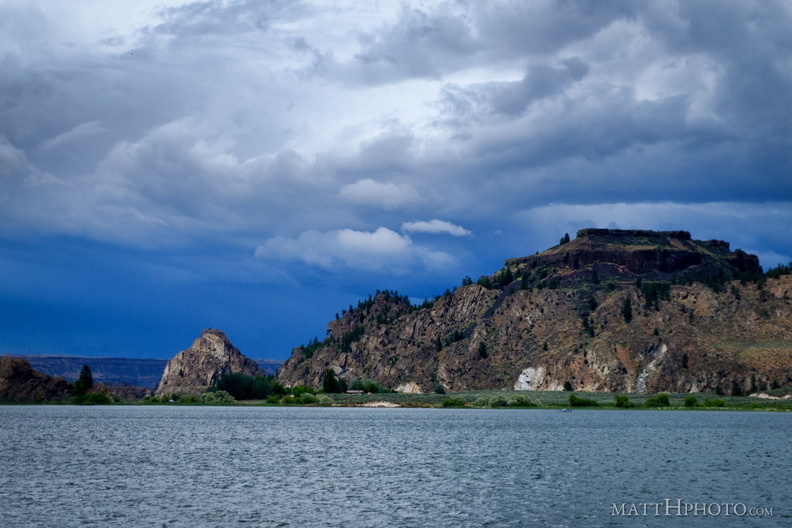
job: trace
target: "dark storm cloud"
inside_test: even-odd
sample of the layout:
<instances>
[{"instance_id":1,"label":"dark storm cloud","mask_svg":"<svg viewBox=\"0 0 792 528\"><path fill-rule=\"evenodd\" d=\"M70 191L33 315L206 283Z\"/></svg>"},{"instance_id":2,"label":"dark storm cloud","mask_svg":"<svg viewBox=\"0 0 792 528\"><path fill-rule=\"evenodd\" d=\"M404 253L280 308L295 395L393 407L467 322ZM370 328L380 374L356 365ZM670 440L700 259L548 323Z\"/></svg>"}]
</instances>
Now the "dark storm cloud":
<instances>
[{"instance_id":1,"label":"dark storm cloud","mask_svg":"<svg viewBox=\"0 0 792 528\"><path fill-rule=\"evenodd\" d=\"M212 326L206 319L229 319L216 308L241 289L280 300L283 318L297 319L322 290L322 307L343 306L376 288L398 288L413 296L434 295L465 276L493 272L505 258L544 250L566 232L589 226L688 229L698 238L729 238L736 246L759 253L765 266L792 260L792 237L776 227L788 224L792 202L792 10L787 2L648 2L522 1L405 3L206 1L170 0L117 4L84 3L77 9L43 0L10 0L0 4L0 232L6 275L0 293L32 314L27 328L34 329L38 298L14 285L26 262L41 262L29 269L27 285L54 269L64 284L88 284L93 273L109 283L128 275L131 284L112 295L132 298L168 319L175 304L148 288L196 301L195 327ZM123 320L123 306L96 289L80 293L81 309L99 313L111 304ZM233 308L237 328L255 328L260 306L248 292L245 307ZM72 290L42 279L57 292L47 301L66 315ZM54 255L73 250L73 261L62 266ZM82 257L96 265L90 274L74 263ZM312 336L278 338L284 348ZM320 334L326 313L311 319Z\"/></svg>"},{"instance_id":2,"label":"dark storm cloud","mask_svg":"<svg viewBox=\"0 0 792 528\"><path fill-rule=\"evenodd\" d=\"M354 60L362 78L367 82L383 82L397 80L402 77L427 77L438 78L447 72L452 71L476 54L478 46L471 33L471 29L463 18L436 12L431 14L418 10L405 8L396 24L383 27L374 33L364 33L360 35L361 51L355 55Z\"/></svg>"},{"instance_id":3,"label":"dark storm cloud","mask_svg":"<svg viewBox=\"0 0 792 528\"><path fill-rule=\"evenodd\" d=\"M439 78L444 74L475 66L524 60L533 55L543 56L558 51L568 44L588 37L608 23L622 16L628 16L630 10L615 2L592 3L588 2L441 2L430 7L414 8L404 7L396 21L382 26L371 32L360 32L361 49L350 63L340 66L344 71L364 82L380 83L413 77Z\"/></svg>"}]
</instances>

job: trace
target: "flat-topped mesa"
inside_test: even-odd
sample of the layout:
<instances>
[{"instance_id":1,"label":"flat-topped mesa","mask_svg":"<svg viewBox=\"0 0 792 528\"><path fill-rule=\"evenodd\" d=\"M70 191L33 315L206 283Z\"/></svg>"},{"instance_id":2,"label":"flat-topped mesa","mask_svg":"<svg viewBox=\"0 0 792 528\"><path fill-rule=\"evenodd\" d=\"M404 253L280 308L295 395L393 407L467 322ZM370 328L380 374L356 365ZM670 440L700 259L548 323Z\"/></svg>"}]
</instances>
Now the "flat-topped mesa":
<instances>
[{"instance_id":1,"label":"flat-topped mesa","mask_svg":"<svg viewBox=\"0 0 792 528\"><path fill-rule=\"evenodd\" d=\"M579 230L575 239L533 256L507 260L505 266L514 270L530 270L543 267L549 273L558 274L560 279L567 283L589 278L595 269L600 278L613 278L627 280L642 277L652 280L668 280L681 275L701 279L707 277L732 278L743 274L762 273L757 256L738 250L732 252L728 242L717 240L701 241L693 239L688 231L619 230L590 228Z\"/></svg>"},{"instance_id":2,"label":"flat-topped mesa","mask_svg":"<svg viewBox=\"0 0 792 528\"><path fill-rule=\"evenodd\" d=\"M588 228L577 231L577 238L598 237L625 237L670 238L674 238L682 240L691 240L691 234L686 231L664 231L642 230L629 230L611 229Z\"/></svg>"},{"instance_id":3,"label":"flat-topped mesa","mask_svg":"<svg viewBox=\"0 0 792 528\"><path fill-rule=\"evenodd\" d=\"M220 376L230 373L239 373L247 375L263 375L255 361L246 357L233 345L222 331L215 329L205 329L200 337L194 341L191 347L178 353L166 366L156 393L159 396L167 394L199 394L205 391L215 383Z\"/></svg>"}]
</instances>

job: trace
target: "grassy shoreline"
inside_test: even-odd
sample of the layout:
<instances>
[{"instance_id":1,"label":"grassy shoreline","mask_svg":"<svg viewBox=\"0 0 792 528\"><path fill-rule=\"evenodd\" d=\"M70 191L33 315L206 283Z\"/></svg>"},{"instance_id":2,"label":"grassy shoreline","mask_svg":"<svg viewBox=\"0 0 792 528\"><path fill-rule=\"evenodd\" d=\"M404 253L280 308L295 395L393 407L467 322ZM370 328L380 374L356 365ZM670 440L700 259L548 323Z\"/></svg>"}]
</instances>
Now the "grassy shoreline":
<instances>
[{"instance_id":1,"label":"grassy shoreline","mask_svg":"<svg viewBox=\"0 0 792 528\"><path fill-rule=\"evenodd\" d=\"M706 393L668 393L668 405L652 405L652 400L657 400L658 394L546 391L481 390L438 394L432 393L414 394L396 393L328 394L334 407L460 408L519 409L563 409L572 407L576 410L674 410L697 411L711 410L770 411L792 411L792 398L771 399L752 396L728 396ZM271 403L261 400L242 400L220 403L182 402L160 402L148 403L141 400L115 402L111 405L153 405L186 406L224 405L239 406L304 407L318 407L315 403L305 404L297 403ZM48 404L53 405L72 404L72 401L26 402L14 402L0 401L0 404L12 405L23 404ZM570 394L592 403L592 405L570 405ZM626 396L629 403L629 408L617 405L615 396ZM505 404L516 397L512 403L518 402L520 397L529 399L533 405ZM686 406L685 399L692 396L698 400L695 406ZM483 405L482 401L490 401L496 398L501 401L501 405ZM722 405L712 404L721 399ZM708 399L711 405L702 405Z\"/></svg>"},{"instance_id":2,"label":"grassy shoreline","mask_svg":"<svg viewBox=\"0 0 792 528\"><path fill-rule=\"evenodd\" d=\"M654 410L773 410L792 411L792 399L770 399L751 396L742 396L736 397L705 393L669 393L669 406L645 407L646 401L657 397L657 394L582 392L492 390L488 391L468 391L444 394L411 394L389 393L363 394L339 394L331 395L336 405L347 406L362 406L376 402L394 403L402 407L442 407L444 401L453 398L464 400L467 404L463 407L458 406L454 408L486 408L473 405L483 398L491 398L501 396L507 400L515 396L526 396L537 405L528 407L523 406L505 407L512 408L562 409L570 407L569 395L574 394L579 397L595 402L597 406L586 406L574 407L578 409ZM707 407L700 405L689 407L685 405L685 399L691 395L697 398L699 404L707 400L722 399L724 403L722 407L711 406ZM615 395L626 396L634 406L630 408L616 407Z\"/></svg>"}]
</instances>

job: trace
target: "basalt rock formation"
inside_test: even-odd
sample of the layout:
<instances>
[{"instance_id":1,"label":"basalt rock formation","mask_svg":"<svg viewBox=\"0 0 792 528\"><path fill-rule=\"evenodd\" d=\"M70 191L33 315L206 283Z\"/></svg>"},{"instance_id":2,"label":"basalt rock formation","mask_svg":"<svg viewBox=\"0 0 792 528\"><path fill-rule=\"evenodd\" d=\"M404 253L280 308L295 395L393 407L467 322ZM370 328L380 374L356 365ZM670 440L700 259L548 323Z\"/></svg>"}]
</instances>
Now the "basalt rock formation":
<instances>
[{"instance_id":1,"label":"basalt rock formation","mask_svg":"<svg viewBox=\"0 0 792 528\"><path fill-rule=\"evenodd\" d=\"M32 369L29 362L22 358L0 357L0 401L24 402L66 400L72 396L72 384L62 378L54 378Z\"/></svg>"},{"instance_id":2,"label":"basalt rock formation","mask_svg":"<svg viewBox=\"0 0 792 528\"><path fill-rule=\"evenodd\" d=\"M246 357L235 347L231 343L222 331L215 329L205 329L199 338L195 340L190 348L180 352L167 363L160 382L155 394L159 396L169 394L199 394L205 391L222 375L230 373L239 373L252 376L264 374L259 368L255 361Z\"/></svg>"},{"instance_id":3,"label":"basalt rock formation","mask_svg":"<svg viewBox=\"0 0 792 528\"><path fill-rule=\"evenodd\" d=\"M503 269L474 283L468 278L461 287L419 307L409 305L408 299L393 292L379 292L328 325L328 338L297 348L276 375L286 385L306 384L320 387L327 368L343 379L371 379L385 386L404 391L432 391L439 383L447 390L504 389L561 390L566 386L575 390L634 392L717 392L739 394L792 386L792 275L763 274L756 257L739 250L732 251L724 241L696 241L685 231L664 232L584 229L573 240L533 256L507 260Z\"/></svg>"}]
</instances>

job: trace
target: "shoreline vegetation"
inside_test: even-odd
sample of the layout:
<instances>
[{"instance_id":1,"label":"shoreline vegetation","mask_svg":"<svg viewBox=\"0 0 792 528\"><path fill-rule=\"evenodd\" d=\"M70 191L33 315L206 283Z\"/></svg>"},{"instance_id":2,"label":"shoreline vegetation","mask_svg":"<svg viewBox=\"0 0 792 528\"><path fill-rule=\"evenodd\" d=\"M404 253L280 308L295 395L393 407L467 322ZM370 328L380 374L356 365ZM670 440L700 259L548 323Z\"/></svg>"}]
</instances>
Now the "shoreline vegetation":
<instances>
[{"instance_id":1,"label":"shoreline vegetation","mask_svg":"<svg viewBox=\"0 0 792 528\"><path fill-rule=\"evenodd\" d=\"M431 393L406 393L396 392L370 379L348 380L337 378L332 370L326 370L321 389L306 385L284 386L272 376L251 376L238 373L228 373L221 376L206 390L200 394L168 393L159 396L150 394L140 399L124 399L102 387L94 386L91 369L85 364L78 380L71 387L72 396L22 401L0 400L0 404L27 403L38 404L115 405L157 405L198 406L213 405L307 407L360 407L518 409L556 409L568 411L572 409L736 410L792 411L792 388L779 388L749 395L734 393L728 396L721 393L639 393L575 392L567 385L559 391L485 390L450 392L439 382Z\"/></svg>"},{"instance_id":2,"label":"shoreline vegetation","mask_svg":"<svg viewBox=\"0 0 792 528\"><path fill-rule=\"evenodd\" d=\"M679 410L792 411L792 398L787 391L778 391L779 395L747 396L728 396L705 393L663 393L655 394L547 391L491 390L457 392L444 394L432 393L413 394L390 392L364 393L336 393L328 394L305 387L297 390L298 394L272 395L266 399L236 399L225 391L217 390L197 396L170 395L162 398L148 397L141 400L106 402L116 405L144 405L197 406L216 405L252 407L259 406L282 407L358 407L403 408L510 409L641 410ZM76 404L74 400L37 402L39 404ZM18 402L1 402L9 405Z\"/></svg>"},{"instance_id":3,"label":"shoreline vegetation","mask_svg":"<svg viewBox=\"0 0 792 528\"><path fill-rule=\"evenodd\" d=\"M253 406L390 407L413 408L513 408L572 409L674 409L695 410L699 409L774 410L792 411L792 390L779 388L759 395L750 396L734 394L729 396L714 393L656 394L555 391L488 390L449 392L439 382L432 393L400 393L389 389L372 380L358 379L349 381L338 378L328 368L320 389L305 385L286 387L270 376L247 376L239 374L222 375L213 386L199 396L164 395L159 398L148 396L141 401L145 404L237 404Z\"/></svg>"}]
</instances>

